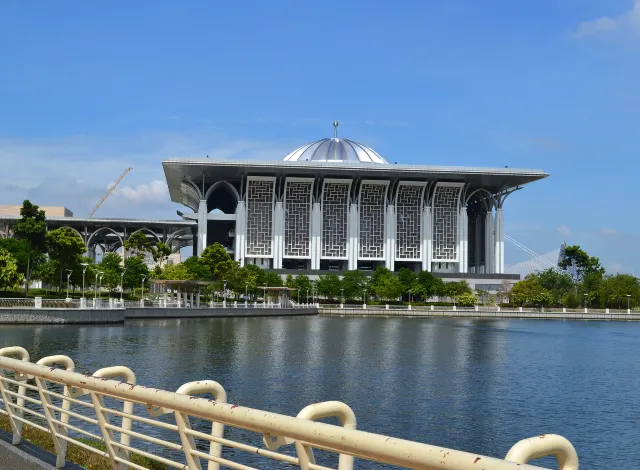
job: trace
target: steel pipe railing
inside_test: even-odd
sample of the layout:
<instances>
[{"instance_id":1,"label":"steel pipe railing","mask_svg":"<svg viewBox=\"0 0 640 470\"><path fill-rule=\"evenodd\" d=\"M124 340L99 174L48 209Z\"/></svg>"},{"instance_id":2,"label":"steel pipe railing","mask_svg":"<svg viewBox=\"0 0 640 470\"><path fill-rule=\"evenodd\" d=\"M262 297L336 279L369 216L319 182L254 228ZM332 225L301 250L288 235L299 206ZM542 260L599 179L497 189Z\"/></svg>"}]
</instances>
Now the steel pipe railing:
<instances>
[{"instance_id":1,"label":"steel pipe railing","mask_svg":"<svg viewBox=\"0 0 640 470\"><path fill-rule=\"evenodd\" d=\"M223 386L213 381L190 382L173 392L141 386L135 383L135 374L125 367L105 368L92 375L85 375L73 372L74 362L64 356L52 356L41 360L39 365L29 362L28 352L22 348L5 348L0 350L0 389L3 405L0 412L9 416L15 441L19 442L24 423L49 433L53 438L58 467L63 466L67 443L71 443L109 459L115 469L133 468L144 469L142 465L129 461L133 452L171 467L201 470L204 460L210 469L221 467L244 469L254 468L242 460L235 461L245 453L300 468L312 470L328 468L316 463L311 448L339 454L339 470L351 469L355 458L408 468L427 470L443 469L454 470L525 470L539 468L526 464L523 460L555 452L564 470L577 470L577 458L569 450L574 448L556 438L554 447L544 448L518 443L505 460L479 455L357 430L355 416L348 406L339 402L327 402L310 405L294 417L229 404ZM225 427L233 427L257 433L264 438L266 447L262 448L225 437ZM90 446L74 437L77 432L92 436L104 444L107 451ZM41 426L26 419L25 410L40 411L48 426ZM210 423L210 434L192 428L191 417ZM294 443L298 456L276 452L278 446ZM337 426L315 421L329 417L338 417L344 426ZM223 457L221 451L223 446L239 451ZM143 406L148 416L142 416L136 410L136 404ZM123 407L106 406L105 401L122 403ZM48 390L50 385L63 388L63 392ZM121 418L120 426L111 422L110 417ZM197 396L204 393L212 393L213 399ZM33 388L37 388L39 400L35 398ZM113 380L114 375L127 381ZM68 368L56 368L56 363ZM33 380L36 386L26 383Z\"/></svg>"}]
</instances>

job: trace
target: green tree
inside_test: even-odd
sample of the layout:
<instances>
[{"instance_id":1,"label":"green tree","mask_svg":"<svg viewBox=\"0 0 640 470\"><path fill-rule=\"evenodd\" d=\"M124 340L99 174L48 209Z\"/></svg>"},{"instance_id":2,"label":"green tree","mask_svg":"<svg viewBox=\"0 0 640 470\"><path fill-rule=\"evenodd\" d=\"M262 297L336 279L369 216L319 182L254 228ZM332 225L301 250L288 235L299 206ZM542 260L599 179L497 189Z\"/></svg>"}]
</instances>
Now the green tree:
<instances>
[{"instance_id":1,"label":"green tree","mask_svg":"<svg viewBox=\"0 0 640 470\"><path fill-rule=\"evenodd\" d=\"M552 295L553 299L552 303L556 305L560 305L570 292L575 290L575 287L571 277L568 273L559 271L550 267L550 269L531 274L538 279L540 285L543 287Z\"/></svg>"},{"instance_id":2,"label":"green tree","mask_svg":"<svg viewBox=\"0 0 640 470\"><path fill-rule=\"evenodd\" d=\"M162 269L172 252L170 247L164 243L160 242L155 247L151 248L151 251L153 259L156 264L155 270L158 275L161 275Z\"/></svg>"},{"instance_id":3,"label":"green tree","mask_svg":"<svg viewBox=\"0 0 640 470\"><path fill-rule=\"evenodd\" d=\"M324 276L320 276L316 284L319 295L331 300L336 299L341 293L341 279L335 274L331 273Z\"/></svg>"},{"instance_id":4,"label":"green tree","mask_svg":"<svg viewBox=\"0 0 640 470\"><path fill-rule=\"evenodd\" d=\"M193 274L187 278L190 280L195 280L210 281L212 280L210 268L206 265L202 259L196 256L191 256L185 260L180 264L184 264L188 269Z\"/></svg>"},{"instance_id":5,"label":"green tree","mask_svg":"<svg viewBox=\"0 0 640 470\"><path fill-rule=\"evenodd\" d=\"M586 275L598 274L601 276L606 272L600 264L599 258L589 256L588 254L577 245L565 247L562 258L559 263L559 267L568 271L572 276L575 282L581 282Z\"/></svg>"},{"instance_id":6,"label":"green tree","mask_svg":"<svg viewBox=\"0 0 640 470\"><path fill-rule=\"evenodd\" d=\"M283 283L282 279L280 275L272 271L268 271L270 272L266 272L264 278L264 282L266 283L267 287L282 287Z\"/></svg>"},{"instance_id":7,"label":"green tree","mask_svg":"<svg viewBox=\"0 0 640 470\"><path fill-rule=\"evenodd\" d=\"M72 229L68 227L63 227L48 232L46 235L46 242L49 258L57 262L59 271L58 284L59 289L62 288L63 281L63 277L66 271L77 269L80 257L86 250L86 245L80 236Z\"/></svg>"},{"instance_id":8,"label":"green tree","mask_svg":"<svg viewBox=\"0 0 640 470\"><path fill-rule=\"evenodd\" d=\"M343 274L342 283L342 287L344 290L345 297L350 300L364 299L364 293L368 288L367 279L363 272L358 270L350 270L352 271L347 271Z\"/></svg>"},{"instance_id":9,"label":"green tree","mask_svg":"<svg viewBox=\"0 0 640 470\"><path fill-rule=\"evenodd\" d=\"M197 274L193 272L185 262L175 264L166 266L165 266L161 273L161 278L167 280L200 280Z\"/></svg>"},{"instance_id":10,"label":"green tree","mask_svg":"<svg viewBox=\"0 0 640 470\"><path fill-rule=\"evenodd\" d=\"M413 296L415 296L413 289L416 283L418 278L417 274L412 271L408 268L402 267L398 272L397 276L404 289L403 292L403 296L408 296L410 290Z\"/></svg>"},{"instance_id":11,"label":"green tree","mask_svg":"<svg viewBox=\"0 0 640 470\"><path fill-rule=\"evenodd\" d=\"M16 260L18 272L24 276L26 275L28 260L28 252L29 250L27 241L25 240L13 238L0 238L0 249L3 249L9 252L14 258ZM40 253L33 256L30 261L31 269L32 271L36 270L38 266L46 261L46 256L44 253Z\"/></svg>"},{"instance_id":12,"label":"green tree","mask_svg":"<svg viewBox=\"0 0 640 470\"><path fill-rule=\"evenodd\" d=\"M412 288L412 293L416 299L424 299L426 300L438 294L438 292L442 291L444 284L442 280L434 276L431 272L425 271L421 271L414 282Z\"/></svg>"},{"instance_id":13,"label":"green tree","mask_svg":"<svg viewBox=\"0 0 640 470\"><path fill-rule=\"evenodd\" d=\"M25 200L20 211L21 219L13 225L13 231L16 238L25 241L27 245L27 259L25 277L25 296L27 296L33 267L31 263L33 259L40 256L44 253L46 246L46 228L45 215L44 211L39 209L39 206L31 204L29 200Z\"/></svg>"},{"instance_id":14,"label":"green tree","mask_svg":"<svg viewBox=\"0 0 640 470\"><path fill-rule=\"evenodd\" d=\"M306 302L307 291L310 295L313 286L308 276L303 274L298 274L295 278L293 282L293 286L291 286L297 290L296 294L297 298L301 300L302 302Z\"/></svg>"},{"instance_id":15,"label":"green tree","mask_svg":"<svg viewBox=\"0 0 640 470\"><path fill-rule=\"evenodd\" d=\"M97 266L98 270L103 272L102 285L110 291L113 291L120 287L121 277L121 273L123 272L122 261L120 254L113 252L108 252L103 257L101 261Z\"/></svg>"},{"instance_id":16,"label":"green tree","mask_svg":"<svg viewBox=\"0 0 640 470\"><path fill-rule=\"evenodd\" d=\"M136 231L129 236L124 242L124 247L126 251L131 253L134 256L144 256L145 253L153 253L151 244L148 239L146 234L142 231Z\"/></svg>"},{"instance_id":17,"label":"green tree","mask_svg":"<svg viewBox=\"0 0 640 470\"><path fill-rule=\"evenodd\" d=\"M226 279L230 279L232 275L232 271L238 268L238 264L233 260L222 245L218 243L214 243L203 250L199 260L210 270L210 279L216 283L220 283Z\"/></svg>"},{"instance_id":18,"label":"green tree","mask_svg":"<svg viewBox=\"0 0 640 470\"><path fill-rule=\"evenodd\" d=\"M523 280L515 284L511 290L511 297L515 303L521 306L547 306L553 302L553 295L541 285L538 277L534 275L529 275Z\"/></svg>"},{"instance_id":19,"label":"green tree","mask_svg":"<svg viewBox=\"0 0 640 470\"><path fill-rule=\"evenodd\" d=\"M286 278L285 279L284 285L289 288L295 288L294 282L294 278L292 274L287 274Z\"/></svg>"},{"instance_id":20,"label":"green tree","mask_svg":"<svg viewBox=\"0 0 640 470\"><path fill-rule=\"evenodd\" d=\"M20 282L21 276L18 270L18 265L16 260L9 251L0 248L0 287L5 289L14 287Z\"/></svg>"},{"instance_id":21,"label":"green tree","mask_svg":"<svg viewBox=\"0 0 640 470\"><path fill-rule=\"evenodd\" d=\"M137 256L128 256L124 262L125 273L123 279L123 283L124 287L133 290L141 287L143 275L145 278L145 285L149 285L150 275L149 270L141 257Z\"/></svg>"},{"instance_id":22,"label":"green tree","mask_svg":"<svg viewBox=\"0 0 640 470\"><path fill-rule=\"evenodd\" d=\"M471 307L476 305L478 300L476 296L471 293L462 293L457 299L457 304L463 307Z\"/></svg>"},{"instance_id":23,"label":"green tree","mask_svg":"<svg viewBox=\"0 0 640 470\"><path fill-rule=\"evenodd\" d=\"M32 271L32 280L41 280L47 289L50 286L57 286L59 282L59 276L60 270L59 261L50 259L40 264L37 268Z\"/></svg>"},{"instance_id":24,"label":"green tree","mask_svg":"<svg viewBox=\"0 0 640 470\"><path fill-rule=\"evenodd\" d=\"M245 280L245 284L248 284L248 293L251 298L255 299L258 295L262 294L261 287L265 285L265 271L260 267L256 265L252 264L248 264L241 268L241 276L243 276Z\"/></svg>"},{"instance_id":25,"label":"green tree","mask_svg":"<svg viewBox=\"0 0 640 470\"><path fill-rule=\"evenodd\" d=\"M405 287L398 278L394 274L387 270L387 272L382 271L371 287L375 295L382 300L388 301L393 300L401 296L405 292Z\"/></svg>"}]
</instances>

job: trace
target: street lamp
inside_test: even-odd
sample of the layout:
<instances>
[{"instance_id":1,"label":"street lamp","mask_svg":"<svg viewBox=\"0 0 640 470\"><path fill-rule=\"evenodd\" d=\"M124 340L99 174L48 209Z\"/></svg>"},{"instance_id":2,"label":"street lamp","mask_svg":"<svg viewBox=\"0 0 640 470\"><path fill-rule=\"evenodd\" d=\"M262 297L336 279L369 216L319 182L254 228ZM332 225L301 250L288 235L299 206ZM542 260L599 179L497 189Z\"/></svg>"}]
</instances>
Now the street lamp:
<instances>
[{"instance_id":1,"label":"street lamp","mask_svg":"<svg viewBox=\"0 0 640 470\"><path fill-rule=\"evenodd\" d=\"M627 294L626 297L627 295L628 305L628 313L630 310L630 300L631 294Z\"/></svg>"},{"instance_id":2,"label":"street lamp","mask_svg":"<svg viewBox=\"0 0 640 470\"><path fill-rule=\"evenodd\" d=\"M89 263L79 263L83 266L84 266L83 272L82 283L82 297L84 300L85 294L85 274L88 268Z\"/></svg>"},{"instance_id":3,"label":"street lamp","mask_svg":"<svg viewBox=\"0 0 640 470\"><path fill-rule=\"evenodd\" d=\"M363 292L363 305L366 305L366 289L364 289Z\"/></svg>"},{"instance_id":4,"label":"street lamp","mask_svg":"<svg viewBox=\"0 0 640 470\"><path fill-rule=\"evenodd\" d=\"M127 269L125 268L122 272L120 276L121 276L121 283L120 287L121 289L121 294L120 299L121 301L121 305L123 305L123 281L124 275Z\"/></svg>"},{"instance_id":5,"label":"street lamp","mask_svg":"<svg viewBox=\"0 0 640 470\"><path fill-rule=\"evenodd\" d=\"M245 301L248 301L248 283L246 283L245 286Z\"/></svg>"},{"instance_id":6,"label":"street lamp","mask_svg":"<svg viewBox=\"0 0 640 470\"><path fill-rule=\"evenodd\" d=\"M341 307L342 309L345 300L344 297L344 288L341 288Z\"/></svg>"},{"instance_id":7,"label":"street lamp","mask_svg":"<svg viewBox=\"0 0 640 470\"><path fill-rule=\"evenodd\" d=\"M223 307L226 307L226 300L227 284L227 280L223 280L224 285L223 290Z\"/></svg>"},{"instance_id":8,"label":"street lamp","mask_svg":"<svg viewBox=\"0 0 640 470\"><path fill-rule=\"evenodd\" d=\"M146 276L142 276L141 287L141 304L143 303L144 285L145 281L147 277Z\"/></svg>"},{"instance_id":9,"label":"street lamp","mask_svg":"<svg viewBox=\"0 0 640 470\"><path fill-rule=\"evenodd\" d=\"M103 277L104 273L105 272L101 272L99 278L99 291L101 294L101 281Z\"/></svg>"},{"instance_id":10,"label":"street lamp","mask_svg":"<svg viewBox=\"0 0 640 470\"><path fill-rule=\"evenodd\" d=\"M103 274L102 272L98 271L97 270L95 274L94 291L94 306L95 306L97 299L97 294L98 278L99 274Z\"/></svg>"},{"instance_id":11,"label":"street lamp","mask_svg":"<svg viewBox=\"0 0 640 470\"><path fill-rule=\"evenodd\" d=\"M411 289L408 291L409 295L409 306L411 310L412 298L412 291Z\"/></svg>"},{"instance_id":12,"label":"street lamp","mask_svg":"<svg viewBox=\"0 0 640 470\"><path fill-rule=\"evenodd\" d=\"M587 298L588 294L586 292L584 295L584 307L587 308Z\"/></svg>"},{"instance_id":13,"label":"street lamp","mask_svg":"<svg viewBox=\"0 0 640 470\"><path fill-rule=\"evenodd\" d=\"M307 289L306 292L306 303L308 307L309 304L309 289Z\"/></svg>"},{"instance_id":14,"label":"street lamp","mask_svg":"<svg viewBox=\"0 0 640 470\"><path fill-rule=\"evenodd\" d=\"M68 300L69 296L69 290L70 276L72 272L72 270L67 269L67 293L66 297Z\"/></svg>"}]
</instances>

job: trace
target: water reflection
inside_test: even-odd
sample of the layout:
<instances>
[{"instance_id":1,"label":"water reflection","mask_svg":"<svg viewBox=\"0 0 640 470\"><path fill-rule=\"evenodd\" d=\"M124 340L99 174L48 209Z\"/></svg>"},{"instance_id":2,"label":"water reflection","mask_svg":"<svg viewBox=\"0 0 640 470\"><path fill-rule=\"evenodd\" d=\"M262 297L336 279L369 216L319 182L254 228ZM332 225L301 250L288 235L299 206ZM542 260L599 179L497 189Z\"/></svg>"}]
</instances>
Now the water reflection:
<instances>
[{"instance_id":1,"label":"water reflection","mask_svg":"<svg viewBox=\"0 0 640 470\"><path fill-rule=\"evenodd\" d=\"M232 402L293 415L312 402L339 399L354 408L361 429L502 457L513 443L522 438L545 432L557 432L569 438L579 450L584 468L611 467L611 456L627 462L640 434L635 425L640 417L640 367L636 359L640 352L640 324L631 323L596 323L400 318L245 318L131 321L119 326L0 326L0 346L19 345L28 348L34 361L46 355L62 353L73 357L80 371L91 372L108 365L126 365L135 371L139 383L174 390L187 381L213 378L224 385Z\"/></svg>"}]
</instances>

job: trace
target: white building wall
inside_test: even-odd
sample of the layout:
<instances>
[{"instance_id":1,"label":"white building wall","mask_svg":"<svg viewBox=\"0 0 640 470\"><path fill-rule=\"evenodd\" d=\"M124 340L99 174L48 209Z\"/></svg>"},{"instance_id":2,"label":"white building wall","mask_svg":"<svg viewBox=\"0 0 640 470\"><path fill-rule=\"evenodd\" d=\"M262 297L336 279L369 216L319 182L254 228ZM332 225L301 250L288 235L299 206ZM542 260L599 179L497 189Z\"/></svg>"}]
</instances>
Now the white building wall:
<instances>
[{"instance_id":1,"label":"white building wall","mask_svg":"<svg viewBox=\"0 0 640 470\"><path fill-rule=\"evenodd\" d=\"M275 204L273 220L273 269L282 269L284 241L283 239L284 235L284 210L282 202L276 202Z\"/></svg>"},{"instance_id":2,"label":"white building wall","mask_svg":"<svg viewBox=\"0 0 640 470\"><path fill-rule=\"evenodd\" d=\"M431 272L432 254L432 214L431 207L427 206L423 208L422 215L422 229L423 237L422 260L422 270Z\"/></svg>"},{"instance_id":3,"label":"white building wall","mask_svg":"<svg viewBox=\"0 0 640 470\"><path fill-rule=\"evenodd\" d=\"M468 220L467 209L466 205L462 205L459 211L459 218L458 222L459 232L459 273L466 273L468 269Z\"/></svg>"},{"instance_id":4,"label":"white building wall","mask_svg":"<svg viewBox=\"0 0 640 470\"><path fill-rule=\"evenodd\" d=\"M395 206L390 204L387 208L385 220L386 243L384 257L385 255L385 265L389 270L393 271L395 266L395 254L396 232L397 228L396 223L396 219Z\"/></svg>"},{"instance_id":5,"label":"white building wall","mask_svg":"<svg viewBox=\"0 0 640 470\"><path fill-rule=\"evenodd\" d=\"M348 262L348 270L356 270L358 263L358 254L359 224L359 213L357 204L351 204L349 214L348 229L349 227L349 239Z\"/></svg>"},{"instance_id":6,"label":"white building wall","mask_svg":"<svg viewBox=\"0 0 640 470\"><path fill-rule=\"evenodd\" d=\"M504 225L503 212L502 208L497 208L495 218L495 236L494 251L495 262L494 269L495 273L500 274L504 273Z\"/></svg>"},{"instance_id":7,"label":"white building wall","mask_svg":"<svg viewBox=\"0 0 640 470\"><path fill-rule=\"evenodd\" d=\"M208 214L207 201L203 199L199 201L198 214L197 246L197 253L199 257L207 246L207 223L208 221L207 216Z\"/></svg>"},{"instance_id":8,"label":"white building wall","mask_svg":"<svg viewBox=\"0 0 640 470\"><path fill-rule=\"evenodd\" d=\"M495 230L492 211L488 211L485 218L485 273L494 273L494 230Z\"/></svg>"},{"instance_id":9,"label":"white building wall","mask_svg":"<svg viewBox=\"0 0 640 470\"><path fill-rule=\"evenodd\" d=\"M322 224L322 209L320 203L316 202L313 206L311 217L311 269L320 269L321 244Z\"/></svg>"},{"instance_id":10,"label":"white building wall","mask_svg":"<svg viewBox=\"0 0 640 470\"><path fill-rule=\"evenodd\" d=\"M235 260L239 262L241 267L245 265L246 228L246 208L245 201L239 201L236 208L236 218L235 231L236 235L235 242Z\"/></svg>"}]
</instances>

